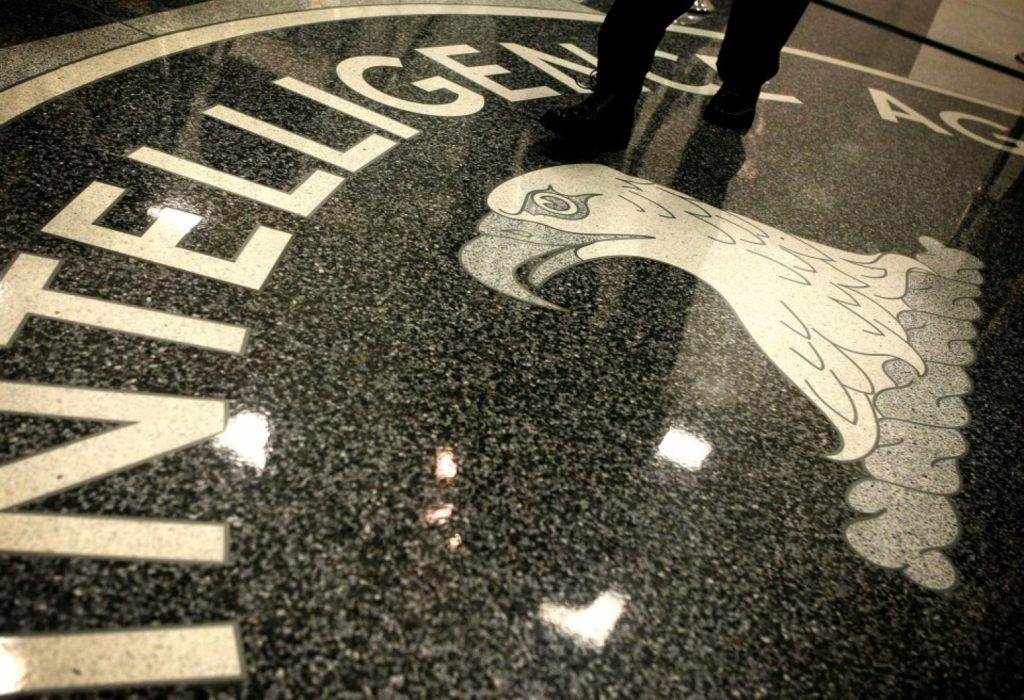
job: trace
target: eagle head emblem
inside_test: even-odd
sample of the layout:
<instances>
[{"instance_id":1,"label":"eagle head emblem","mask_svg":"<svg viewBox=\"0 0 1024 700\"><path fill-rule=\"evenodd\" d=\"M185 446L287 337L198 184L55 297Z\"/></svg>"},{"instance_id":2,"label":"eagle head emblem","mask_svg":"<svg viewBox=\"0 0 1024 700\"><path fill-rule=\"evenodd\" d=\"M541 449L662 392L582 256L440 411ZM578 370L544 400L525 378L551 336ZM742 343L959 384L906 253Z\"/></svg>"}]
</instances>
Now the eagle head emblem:
<instances>
[{"instance_id":1,"label":"eagle head emblem","mask_svg":"<svg viewBox=\"0 0 1024 700\"><path fill-rule=\"evenodd\" d=\"M706 204L675 190L595 164L573 164L542 169L513 178L493 189L475 236L460 250L461 265L480 283L509 297L548 309L558 309L539 294L546 281L568 267L606 257L641 257L677 267L707 283L727 300L755 342L793 384L835 426L841 445L831 458L844 461L863 460L865 476L851 487L846 501L862 515L846 525L846 539L857 552L880 566L899 570L924 587L941 591L956 585L957 571L944 550L955 543L960 529L951 498L960 488L957 460L967 449L960 432L970 418L961 396L971 389L964 367L973 361L974 320L981 314L974 300L980 293L982 262L926 236L920 239L925 249L913 258L897 254L867 255L845 251Z\"/></svg>"}]
</instances>

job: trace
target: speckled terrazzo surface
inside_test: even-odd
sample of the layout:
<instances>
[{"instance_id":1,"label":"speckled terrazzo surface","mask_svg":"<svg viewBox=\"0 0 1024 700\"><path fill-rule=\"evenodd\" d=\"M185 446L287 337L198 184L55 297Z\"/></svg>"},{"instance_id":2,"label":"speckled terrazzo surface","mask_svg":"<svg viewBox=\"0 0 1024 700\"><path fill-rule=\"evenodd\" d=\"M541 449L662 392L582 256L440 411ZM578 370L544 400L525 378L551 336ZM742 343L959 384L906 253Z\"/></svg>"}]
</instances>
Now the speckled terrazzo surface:
<instances>
[{"instance_id":1,"label":"speckled terrazzo surface","mask_svg":"<svg viewBox=\"0 0 1024 700\"><path fill-rule=\"evenodd\" d=\"M580 62L559 43L596 51L596 22L451 14L328 22L243 36L139 65L50 101L1 126L0 265L25 252L63 261L49 289L242 326L250 331L243 354L223 353L50 319L30 318L0 354L4 381L224 399L231 419L260 425L244 450L210 439L15 510L223 522L230 526L231 562L218 566L2 554L0 636L237 622L246 674L237 682L102 691L103 697L396 698L1020 697L1024 687L1020 634L1024 507L1022 387L1024 151L998 134L1021 139L1019 115L810 58L788 54L770 91L799 100L763 102L754 128L745 137L701 124L703 97L654 83L640 105L633 141L625 152L584 156L555 144L535 119L570 91L500 45L516 43ZM493 189L513 178L557 164L599 163L816 243L857 254L916 256L925 235L984 263L964 438L956 543L940 547L957 569L958 585L938 592L870 561L848 542L843 528L857 516L846 495L865 472L864 461L833 462L840 434L765 353L723 296L699 276L650 259L614 258L575 266L546 282L540 295L566 310L548 311L488 289L463 267L459 252L476 234ZM146 166L126 156L140 146L156 148L287 192L323 163L201 114L219 103L342 149L373 129L272 84L286 75L335 93L420 131L345 180L310 216L295 215ZM126 195L98 221L112 230L142 233L154 207L171 207L204 217L181 247L232 260L258 225L294 236L261 289L248 289L46 234L41 230L93 180L126 189ZM377 89L406 100L439 104L451 95L419 91L409 83L439 74L485 98L479 113L452 117L415 114L376 104L342 85L334 69L341 59L364 55L400 57L404 69L366 74ZM5 463L95 433L108 423L0 412L0 461ZM493 78L510 89L549 85L563 96L510 102L437 64L416 49L460 44L480 51L458 59L468 65L500 64L512 72ZM716 40L677 33L662 48L685 58L660 65L662 76L697 85L713 81L713 71L691 55L715 55ZM604 599L621 606L602 638L574 635L545 612L559 605L582 609ZM670 433L695 436L711 450L697 465L679 466L658 449ZM877 55L839 57L897 73L908 60L906 40L879 40ZM846 21L814 14L793 43L819 52L812 29ZM871 90L884 92L898 121L884 120ZM990 145L955 130L941 112L970 114L958 123ZM698 26L720 30L721 15Z\"/></svg>"}]
</instances>

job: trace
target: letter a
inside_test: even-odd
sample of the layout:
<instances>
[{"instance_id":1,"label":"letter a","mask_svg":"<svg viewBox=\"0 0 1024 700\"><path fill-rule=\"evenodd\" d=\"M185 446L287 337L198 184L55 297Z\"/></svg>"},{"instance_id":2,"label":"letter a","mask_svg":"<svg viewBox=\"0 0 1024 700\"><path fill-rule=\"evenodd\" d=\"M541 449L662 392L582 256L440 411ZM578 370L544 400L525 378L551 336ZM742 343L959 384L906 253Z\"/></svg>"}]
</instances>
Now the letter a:
<instances>
[{"instance_id":1,"label":"letter a","mask_svg":"<svg viewBox=\"0 0 1024 700\"><path fill-rule=\"evenodd\" d=\"M884 120L896 123L901 120L920 123L937 133L945 135L952 135L950 132L889 94L874 88L869 88L869 92L879 113L880 117Z\"/></svg>"}]
</instances>

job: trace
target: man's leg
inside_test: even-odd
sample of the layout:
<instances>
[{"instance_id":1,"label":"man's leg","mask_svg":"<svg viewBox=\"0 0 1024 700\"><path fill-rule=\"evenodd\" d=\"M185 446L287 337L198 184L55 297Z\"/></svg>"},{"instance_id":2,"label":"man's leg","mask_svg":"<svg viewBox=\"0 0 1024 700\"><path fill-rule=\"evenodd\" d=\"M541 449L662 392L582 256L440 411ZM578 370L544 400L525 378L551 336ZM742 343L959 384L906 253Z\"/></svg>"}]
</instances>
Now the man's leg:
<instances>
[{"instance_id":1,"label":"man's leg","mask_svg":"<svg viewBox=\"0 0 1024 700\"><path fill-rule=\"evenodd\" d=\"M778 0L772 3L761 0L734 0L731 10L723 43L717 63L718 74L724 85L705 110L705 119L710 122L731 128L747 128L752 124L757 101L762 85L778 73L781 51L799 22L810 0Z\"/></svg>"},{"instance_id":2,"label":"man's leg","mask_svg":"<svg viewBox=\"0 0 1024 700\"><path fill-rule=\"evenodd\" d=\"M645 76L653 62L655 52L669 24L691 6L693 0L616 0L601 26L598 44L598 71L593 94L574 106L551 109L541 117L541 123L560 136L597 148L622 148L628 143L633 124L635 106L642 90Z\"/></svg>"},{"instance_id":3,"label":"man's leg","mask_svg":"<svg viewBox=\"0 0 1024 700\"><path fill-rule=\"evenodd\" d=\"M668 26L677 18L689 9L694 0L617 0L609 11L600 29L598 44L598 90L615 93L626 100L638 101L642 89L646 73L650 70L655 54Z\"/></svg>"}]
</instances>

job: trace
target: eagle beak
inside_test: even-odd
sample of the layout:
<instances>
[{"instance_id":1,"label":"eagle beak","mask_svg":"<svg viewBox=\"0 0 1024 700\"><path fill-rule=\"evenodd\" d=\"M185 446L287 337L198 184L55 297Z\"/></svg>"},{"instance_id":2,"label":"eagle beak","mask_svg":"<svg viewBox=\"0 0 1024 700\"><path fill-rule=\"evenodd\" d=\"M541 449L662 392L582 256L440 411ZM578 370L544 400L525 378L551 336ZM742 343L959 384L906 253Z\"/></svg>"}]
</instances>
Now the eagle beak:
<instances>
[{"instance_id":1,"label":"eagle beak","mask_svg":"<svg viewBox=\"0 0 1024 700\"><path fill-rule=\"evenodd\" d=\"M535 294L533 289L538 289L556 274L583 261L576 252L583 247L603 240L638 238L634 235L599 233L575 233L537 222L514 218L503 214L493 212L486 215L479 223L477 229L480 235L466 243L460 251L460 260L463 266L474 278L491 289L525 302L548 309L564 310Z\"/></svg>"},{"instance_id":2,"label":"eagle beak","mask_svg":"<svg viewBox=\"0 0 1024 700\"><path fill-rule=\"evenodd\" d=\"M460 251L460 262L467 272L479 282L493 290L524 302L548 309L564 310L534 293L531 289L578 260L574 249L569 249L547 243L540 243L483 234L467 242ZM540 277L535 274L543 268L544 272ZM557 261L557 270L554 263L545 264L549 261ZM529 264L534 261L539 261L534 267ZM571 260L565 261L566 253ZM532 272L526 271L532 267Z\"/></svg>"}]
</instances>

